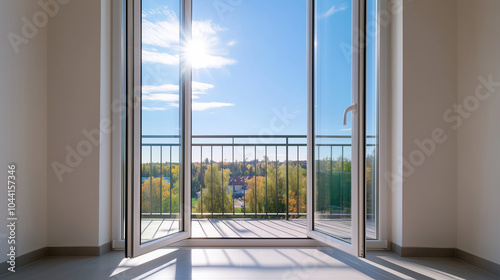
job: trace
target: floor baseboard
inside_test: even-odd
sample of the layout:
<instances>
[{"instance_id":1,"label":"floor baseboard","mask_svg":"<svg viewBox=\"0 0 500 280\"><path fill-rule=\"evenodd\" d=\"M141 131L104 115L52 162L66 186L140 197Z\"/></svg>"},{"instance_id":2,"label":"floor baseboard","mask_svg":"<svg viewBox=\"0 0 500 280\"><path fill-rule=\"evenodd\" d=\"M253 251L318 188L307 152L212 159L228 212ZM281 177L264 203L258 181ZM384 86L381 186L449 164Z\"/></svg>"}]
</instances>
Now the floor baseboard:
<instances>
[{"instance_id":1,"label":"floor baseboard","mask_svg":"<svg viewBox=\"0 0 500 280\"><path fill-rule=\"evenodd\" d=\"M500 276L500 264L498 264L480 257L464 251L459 249L456 249L456 258L462 261L470 264L484 270L496 275Z\"/></svg>"},{"instance_id":2,"label":"floor baseboard","mask_svg":"<svg viewBox=\"0 0 500 280\"><path fill-rule=\"evenodd\" d=\"M105 254L111 250L111 241L100 246L90 247L92 246L86 247L48 247L48 255L51 256L99 256Z\"/></svg>"},{"instance_id":3,"label":"floor baseboard","mask_svg":"<svg viewBox=\"0 0 500 280\"><path fill-rule=\"evenodd\" d=\"M15 269L25 266L36 261L40 259L42 259L48 256L48 249L49 248L45 247L30 252L17 257L15 261ZM11 266L6 262L2 262L1 264L0 262L0 276L5 273L11 272L7 269Z\"/></svg>"},{"instance_id":4,"label":"floor baseboard","mask_svg":"<svg viewBox=\"0 0 500 280\"><path fill-rule=\"evenodd\" d=\"M447 258L455 258L491 273L500 276L500 264L498 264L462 250L454 248L437 248L415 247L402 247L394 243L391 243L391 251L403 257L424 257Z\"/></svg>"}]
</instances>

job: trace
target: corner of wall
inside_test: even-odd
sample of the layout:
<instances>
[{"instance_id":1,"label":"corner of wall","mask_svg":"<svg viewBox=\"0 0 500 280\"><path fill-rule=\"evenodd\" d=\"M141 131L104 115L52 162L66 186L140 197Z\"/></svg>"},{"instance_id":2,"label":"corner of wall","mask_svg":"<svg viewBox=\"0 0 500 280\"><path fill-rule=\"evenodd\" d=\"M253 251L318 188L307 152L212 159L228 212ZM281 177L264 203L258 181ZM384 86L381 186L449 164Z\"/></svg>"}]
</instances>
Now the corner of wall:
<instances>
[{"instance_id":1,"label":"corner of wall","mask_svg":"<svg viewBox=\"0 0 500 280\"><path fill-rule=\"evenodd\" d=\"M47 163L47 81L46 74L47 58L46 54L47 46L47 32L46 21L35 21L34 16L40 9L35 1L23 0L15 1L0 1L0 35L5 36L0 42L0 83L2 87L2 101L0 107L2 114L0 121L0 130L2 134L0 138L0 162L2 167L0 178L2 182L7 183L7 166L15 164L15 213L16 217L15 226L12 231L6 226L0 227L0 260L2 268L12 245L7 243L7 237L15 236L16 257L45 248L47 241ZM7 222L7 185L0 193L0 218ZM23 18L31 24L33 28L23 27L27 25Z\"/></svg>"},{"instance_id":2,"label":"corner of wall","mask_svg":"<svg viewBox=\"0 0 500 280\"><path fill-rule=\"evenodd\" d=\"M391 242L399 246L403 246L402 210L402 174L401 158L402 152L402 138L403 128L402 99L403 95L402 88L403 55L402 54L403 48L402 15L401 11L403 4L403 0L389 0L388 6L388 10L391 14L391 21L388 27L388 60L389 60L387 73L389 77L388 83L389 93L389 127L388 131L390 144L388 168L389 172L385 174L390 194L390 220L391 228L390 232L391 238Z\"/></svg>"},{"instance_id":3,"label":"corner of wall","mask_svg":"<svg viewBox=\"0 0 500 280\"><path fill-rule=\"evenodd\" d=\"M500 27L500 19L497 14L500 9L500 2L493 0L474 1L460 0L458 4L457 16L458 28L458 68L457 92L459 106L464 110L463 114L457 117L458 158L457 175L458 194L457 199L458 208L457 229L457 247L465 256L474 255L497 264L497 272L500 272L500 242L498 242L500 227L498 220L500 190L499 186L500 176L498 169L500 158L500 128L497 123L500 118L500 69L500 56L498 51L500 44L500 37L496 35Z\"/></svg>"}]
</instances>

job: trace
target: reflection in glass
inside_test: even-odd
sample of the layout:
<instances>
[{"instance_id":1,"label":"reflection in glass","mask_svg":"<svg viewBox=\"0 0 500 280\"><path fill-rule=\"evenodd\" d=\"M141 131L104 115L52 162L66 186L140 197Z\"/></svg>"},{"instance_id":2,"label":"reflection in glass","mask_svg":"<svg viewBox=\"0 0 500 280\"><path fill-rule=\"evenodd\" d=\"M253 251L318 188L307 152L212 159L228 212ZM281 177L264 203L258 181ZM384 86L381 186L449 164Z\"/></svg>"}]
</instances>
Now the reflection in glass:
<instances>
[{"instance_id":1,"label":"reflection in glass","mask_svg":"<svg viewBox=\"0 0 500 280\"><path fill-rule=\"evenodd\" d=\"M377 0L367 0L367 17L368 27L367 32L366 65L367 69L366 74L366 147L366 169L365 167L366 176L366 239L378 239L378 233L377 227L378 217L378 93L377 46L377 36L378 36L376 11L377 13Z\"/></svg>"},{"instance_id":2,"label":"reflection in glass","mask_svg":"<svg viewBox=\"0 0 500 280\"><path fill-rule=\"evenodd\" d=\"M182 193L179 179L181 164L180 155L182 139L180 132L179 85L179 55L180 51L179 34L179 1L163 0L164 1L142 0L142 57L141 134L141 224L141 244L155 240L182 231L181 210Z\"/></svg>"},{"instance_id":3,"label":"reflection in glass","mask_svg":"<svg viewBox=\"0 0 500 280\"><path fill-rule=\"evenodd\" d=\"M315 164L314 185L314 230L318 231L350 243L352 235L351 220L351 164L352 160L350 114L345 127L342 123L344 110L352 104L351 90L351 52L352 10L350 1L323 0L315 2L314 20L315 28L314 38L315 42L314 97L315 106L314 117Z\"/></svg>"}]
</instances>

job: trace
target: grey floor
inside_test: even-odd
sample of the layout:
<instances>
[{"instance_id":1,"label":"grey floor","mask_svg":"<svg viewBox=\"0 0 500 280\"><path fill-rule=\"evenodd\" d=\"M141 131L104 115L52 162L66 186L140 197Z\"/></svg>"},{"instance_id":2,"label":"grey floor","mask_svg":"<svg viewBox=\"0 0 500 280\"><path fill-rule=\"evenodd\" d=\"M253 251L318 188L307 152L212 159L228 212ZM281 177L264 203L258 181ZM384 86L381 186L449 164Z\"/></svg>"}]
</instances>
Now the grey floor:
<instances>
[{"instance_id":1,"label":"grey floor","mask_svg":"<svg viewBox=\"0 0 500 280\"><path fill-rule=\"evenodd\" d=\"M336 249L314 248L164 248L134 259L125 259L122 251L111 252L100 257L50 257L36 262L13 273L5 275L0 279L45 280L72 279L70 280L129 279L283 279L447 279L464 279L483 280L500 278L455 259L402 258L391 252L369 252L367 259L358 259Z\"/></svg>"}]
</instances>

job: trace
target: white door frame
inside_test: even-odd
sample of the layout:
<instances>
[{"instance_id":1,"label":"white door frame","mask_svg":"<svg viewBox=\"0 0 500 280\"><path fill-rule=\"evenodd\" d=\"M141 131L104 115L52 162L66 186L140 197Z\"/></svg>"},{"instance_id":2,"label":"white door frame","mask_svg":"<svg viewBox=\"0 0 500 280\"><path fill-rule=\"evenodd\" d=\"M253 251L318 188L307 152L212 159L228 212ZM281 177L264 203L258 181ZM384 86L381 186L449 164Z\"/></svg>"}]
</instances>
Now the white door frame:
<instances>
[{"instance_id":1,"label":"white door frame","mask_svg":"<svg viewBox=\"0 0 500 280\"><path fill-rule=\"evenodd\" d=\"M127 104L127 115L127 190L126 257L135 257L174 243L191 238L191 111L191 83L192 73L191 68L186 61L185 54L181 52L179 69L181 74L179 106L180 110L181 136L180 158L182 165L179 176L179 192L182 193L183 201L180 211L180 232L143 244L141 244L141 189L140 185L141 149L141 117L142 71L138 71L142 64L142 38L141 34L142 8L142 0L127 0ZM191 40L192 0L180 0L180 44L185 44Z\"/></svg>"},{"instance_id":2,"label":"white door frame","mask_svg":"<svg viewBox=\"0 0 500 280\"><path fill-rule=\"evenodd\" d=\"M308 107L308 152L307 171L308 175L307 182L307 190L308 202L307 206L308 220L308 236L328 245L345 251L359 257L364 257L366 248L365 243L365 150L365 73L366 66L365 53L366 5L366 0L352 0L352 28L353 32L352 41L352 103L357 105L357 109L352 114L352 159L357 161L351 167L352 180L351 189L351 206L352 229L351 244L314 230L314 206L315 158L314 154L315 136L314 118L315 112L314 88L315 36L315 0L308 0Z\"/></svg>"},{"instance_id":3,"label":"white door frame","mask_svg":"<svg viewBox=\"0 0 500 280\"><path fill-rule=\"evenodd\" d=\"M126 63L127 73L126 84L127 92L135 92L135 96L137 96L137 90L133 90L137 82L133 79L137 77L130 74L134 72L134 65L141 62L135 61L134 60L138 55L132 51L137 43L137 35L134 39L134 34L141 34L134 31L133 21L124 19L123 22L127 28L126 34L127 40L125 50L128 63ZM382 196L385 192L383 181L383 171L385 164L383 164L384 159L380 159L381 165L379 171L380 176L379 187L380 198L379 203L379 211L378 215L380 220L379 225L379 241L368 241L367 244L384 241L384 245L374 246L379 248L387 246L386 219L385 215L386 211L383 201L386 196ZM185 126L182 128L186 136L183 140L183 145L191 147L191 102L185 102L192 99L186 95L192 93L188 87L192 84L186 81L191 80L191 71L188 72L189 78L183 80L181 87L185 90L187 94L182 94L184 103L188 110L184 110L183 117L185 121ZM133 190L133 186L128 182L132 182L133 174L130 164L133 162L131 156L134 152L133 145L130 145L130 139L133 139L133 134L132 132L135 124L130 121L126 123L127 137L126 149L128 157L127 159L127 172L123 178L126 178L126 188L129 193ZM180 236L175 238L176 239L183 240L190 237L191 233L190 213L191 211L190 188L184 188L184 226L185 232L178 234ZM134 13L134 6L138 5L139 0L122 0L126 7L126 18L134 18L134 20L140 22L140 5L136 7ZM308 79L310 84L308 86L309 90L308 94L310 99L312 96L313 66L312 64L314 57L312 53L313 41L313 37L308 38ZM191 175L190 177L190 161L191 148L184 148L185 154L182 156L189 161L184 160L184 169L188 174L184 173L185 183L190 186ZM312 163L313 155L309 150L308 155L308 173L312 175L307 177L308 189L308 201L313 197L312 189L308 186L313 184L313 173L309 163ZM135 224L140 227L140 223L123 219L121 215L112 215L121 221L125 221L125 225L121 225L125 227L125 235L130 237L134 235L132 231L134 223ZM307 6L308 10L308 36L314 36L311 14L314 12L313 0L308 0ZM133 242L132 238L127 238L125 244L127 256L137 255L146 252L145 248L134 251L132 248ZM137 106L130 106L130 104L134 104L134 98L129 94L126 98L128 103L126 114L130 117L137 113ZM183 18L185 25L191 24L191 1L179 0L183 3L188 3L186 11ZM127 199L123 207L127 216L130 216L132 207L134 201ZM238 245L252 246L252 244L256 244L261 247L260 242L255 242L255 240L241 240L242 243L236 242L234 246ZM384 124L386 119L385 114L383 110L379 110L380 117L382 118L380 123ZM379 108L384 105L386 98L381 95L385 92L380 88L381 100ZM312 203L308 202L308 212L313 213L314 208ZM383 42L379 42L379 55L384 46L386 45L384 39ZM358 20L358 26L365 28L364 17L358 18L363 21L362 24ZM163 239L153 246L159 248L166 245L161 242ZM313 229L312 219L308 219L308 228ZM363 233L359 233L358 239L364 240L364 229ZM312 114L308 114L309 118L308 123L312 124ZM308 109L312 109L311 99L309 101ZM364 182L364 176L364 172L359 172L363 179L361 182ZM364 153L357 152L362 157L364 163ZM361 161L359 165L360 170L364 170L364 166L361 166ZM135 26L135 31L140 31L140 27ZM385 133L381 133L380 138L385 137ZM308 138L308 145L311 145L310 141L313 140ZM121 185L116 184L116 187L121 189ZM361 60L358 56L359 62L364 61L364 57ZM170 241L174 241L173 237L169 237ZM359 81L364 83L364 77ZM364 88L364 85L356 85L362 88ZM365 212L358 209L359 213L363 213ZM383 82L381 86L382 87L386 86ZM311 135L311 131L308 131L308 135ZM364 149L364 145L358 145L361 147ZM384 149L383 145L381 145L380 149ZM364 141L363 137L357 136L360 138ZM385 131L382 125L381 130ZM154 247L147 247L149 250ZM383 65L378 65L385 69ZM120 225L118 227L117 233L119 231ZM381 0L380 2L385 3L385 1ZM216 240L208 240L211 241L217 242ZM123 201L120 195L120 201ZM310 233L313 235L316 233L312 232ZM364 56L364 52L360 52ZM336 245L335 240L333 245ZM362 191L364 192L364 187Z\"/></svg>"}]
</instances>

